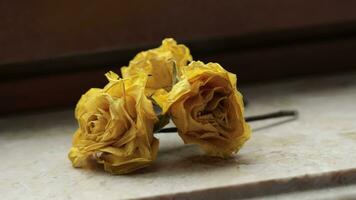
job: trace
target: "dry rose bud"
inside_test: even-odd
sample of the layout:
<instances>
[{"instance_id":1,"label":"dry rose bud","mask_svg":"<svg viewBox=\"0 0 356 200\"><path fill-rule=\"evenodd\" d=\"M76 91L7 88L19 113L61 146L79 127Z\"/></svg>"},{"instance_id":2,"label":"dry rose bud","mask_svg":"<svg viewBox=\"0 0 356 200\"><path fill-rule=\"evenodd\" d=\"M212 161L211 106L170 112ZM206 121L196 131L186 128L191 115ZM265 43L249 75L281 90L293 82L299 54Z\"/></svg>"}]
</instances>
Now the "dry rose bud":
<instances>
[{"instance_id":1,"label":"dry rose bud","mask_svg":"<svg viewBox=\"0 0 356 200\"><path fill-rule=\"evenodd\" d=\"M74 167L88 167L89 163L93 161L104 165L105 170L114 174L124 174L149 165L156 157L159 141L153 137L153 128L154 124L157 120L151 101L147 99L144 93L144 89L147 79L146 74L141 74L125 79L119 79L115 73L109 71L106 75L110 82L102 89L95 88L91 89L85 94L80 99L75 110L75 116L80 126L73 136L73 143L69 153L69 157Z\"/></svg>"},{"instance_id":2,"label":"dry rose bud","mask_svg":"<svg viewBox=\"0 0 356 200\"><path fill-rule=\"evenodd\" d=\"M164 113L168 112L178 129L178 133L185 143L189 143L198 144L209 155L222 157L226 157L239 150L245 142L250 136L250 128L244 119L244 110L242 96L237 90L236 85L236 76L226 70L216 63L211 63L205 64L199 61L190 63L188 66L181 68L181 80L175 85L169 93L163 90L157 91L153 98L161 107Z\"/></svg>"},{"instance_id":3,"label":"dry rose bud","mask_svg":"<svg viewBox=\"0 0 356 200\"><path fill-rule=\"evenodd\" d=\"M176 78L174 73L175 67L179 68L187 64L187 62L192 60L189 49L184 45L175 43L177 42L173 39L169 38L162 41L162 45L160 47L141 52L135 56L133 60L130 61L129 66L121 68L123 79L143 72L149 76L146 86L146 95L151 96L155 91L159 89L163 89L167 91L170 91L174 82Z\"/></svg>"}]
</instances>

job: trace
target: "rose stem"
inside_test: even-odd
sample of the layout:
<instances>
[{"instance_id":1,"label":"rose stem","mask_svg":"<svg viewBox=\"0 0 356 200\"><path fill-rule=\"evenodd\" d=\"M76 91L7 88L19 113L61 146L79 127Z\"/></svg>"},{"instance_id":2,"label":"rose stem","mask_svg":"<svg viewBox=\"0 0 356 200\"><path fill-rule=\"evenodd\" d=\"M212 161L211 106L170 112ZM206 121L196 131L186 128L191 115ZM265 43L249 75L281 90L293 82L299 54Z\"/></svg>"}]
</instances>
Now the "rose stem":
<instances>
[{"instance_id":1,"label":"rose stem","mask_svg":"<svg viewBox=\"0 0 356 200\"><path fill-rule=\"evenodd\" d=\"M286 117L291 116L296 117L298 116L298 112L295 110L282 110L276 112L259 115L252 116L246 117L245 116L245 121L248 122L263 120L268 119L278 118L282 117ZM168 128L164 128L158 131L158 133L175 132L177 132L177 128L175 127L172 127Z\"/></svg>"},{"instance_id":2,"label":"rose stem","mask_svg":"<svg viewBox=\"0 0 356 200\"><path fill-rule=\"evenodd\" d=\"M298 112L295 110L282 110L280 111L259 115L247 117L245 119L246 122L250 122L255 121L267 119L277 118L291 116L297 117L298 116Z\"/></svg>"}]
</instances>

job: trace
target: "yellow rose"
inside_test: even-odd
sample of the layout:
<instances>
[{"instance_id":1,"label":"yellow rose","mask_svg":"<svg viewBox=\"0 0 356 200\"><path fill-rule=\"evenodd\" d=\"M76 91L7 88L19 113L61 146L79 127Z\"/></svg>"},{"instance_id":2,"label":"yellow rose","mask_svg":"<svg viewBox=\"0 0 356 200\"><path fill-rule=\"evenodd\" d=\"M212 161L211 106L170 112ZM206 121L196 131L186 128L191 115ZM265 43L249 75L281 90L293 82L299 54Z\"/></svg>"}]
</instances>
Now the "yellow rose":
<instances>
[{"instance_id":1,"label":"yellow rose","mask_svg":"<svg viewBox=\"0 0 356 200\"><path fill-rule=\"evenodd\" d=\"M131 77L132 76L143 72L149 75L146 87L146 95L151 96L156 90L161 89L165 89L166 91L170 91L172 87L173 81L175 80L174 69L174 65L179 68L186 65L188 61L192 60L189 49L185 46L181 44L177 44L174 39L169 38L162 41L162 45L160 47L142 52L136 55L133 60L131 60L128 67L122 67L121 70L123 78Z\"/></svg>"},{"instance_id":2,"label":"yellow rose","mask_svg":"<svg viewBox=\"0 0 356 200\"><path fill-rule=\"evenodd\" d=\"M84 167L88 166L90 161L95 161L104 165L104 169L114 174L124 174L149 165L156 157L159 141L153 137L153 128L154 124L157 120L151 101L147 99L144 93L144 87L148 77L144 74L139 74L128 79L119 79L115 73L109 71L106 75L110 82L102 89L95 88L91 89L85 94L80 99L75 110L75 116L79 123L79 127L73 137L73 143L69 153L69 157L74 167Z\"/></svg>"},{"instance_id":3,"label":"yellow rose","mask_svg":"<svg viewBox=\"0 0 356 200\"><path fill-rule=\"evenodd\" d=\"M245 142L250 136L250 128L244 119L244 112L242 96L237 90L236 85L236 76L228 72L217 63L211 63L205 64L201 62L193 62L188 65L188 66L181 68L182 75L180 81L175 85L169 93L163 90L159 90L153 97L161 107L164 113L168 112L178 129L179 134L185 143L191 143L200 145L205 152L209 155L222 157L226 157L239 150Z\"/></svg>"}]
</instances>

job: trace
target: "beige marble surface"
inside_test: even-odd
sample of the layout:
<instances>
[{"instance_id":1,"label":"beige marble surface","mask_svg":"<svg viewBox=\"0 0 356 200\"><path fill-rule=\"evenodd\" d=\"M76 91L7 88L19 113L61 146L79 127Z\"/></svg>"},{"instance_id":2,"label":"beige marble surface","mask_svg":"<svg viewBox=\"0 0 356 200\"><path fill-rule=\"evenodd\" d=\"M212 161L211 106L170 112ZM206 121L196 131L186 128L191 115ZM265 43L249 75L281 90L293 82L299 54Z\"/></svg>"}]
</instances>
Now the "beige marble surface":
<instances>
[{"instance_id":1,"label":"beige marble surface","mask_svg":"<svg viewBox=\"0 0 356 200\"><path fill-rule=\"evenodd\" d=\"M71 136L76 127L72 110L67 110L7 117L0 118L0 199L74 199L99 200L147 198L206 199L252 197L258 197L293 191L339 185L344 185L356 182L356 73L333 77L311 78L241 87L249 100L247 115L257 114L274 111L278 109L299 109L300 119L288 122L284 119L250 123L253 129L253 136L236 156L227 160L206 157L194 146L184 145L176 134L160 134L160 149L157 161L150 167L131 175L115 176L99 171L89 171L72 168L66 156L71 143ZM356 195L351 192L346 194Z\"/></svg>"}]
</instances>

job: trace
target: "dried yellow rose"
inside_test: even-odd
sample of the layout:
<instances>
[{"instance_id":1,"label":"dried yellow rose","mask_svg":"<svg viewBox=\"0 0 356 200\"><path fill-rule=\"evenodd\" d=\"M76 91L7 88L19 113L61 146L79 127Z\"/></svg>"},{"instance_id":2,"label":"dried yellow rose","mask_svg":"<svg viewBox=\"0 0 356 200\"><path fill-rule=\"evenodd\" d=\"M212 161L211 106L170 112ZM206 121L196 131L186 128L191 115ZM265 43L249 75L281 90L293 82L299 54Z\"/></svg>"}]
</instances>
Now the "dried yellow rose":
<instances>
[{"instance_id":1,"label":"dried yellow rose","mask_svg":"<svg viewBox=\"0 0 356 200\"><path fill-rule=\"evenodd\" d=\"M175 66L179 68L187 64L187 62L192 60L189 49L184 45L178 43L173 39L169 38L163 40L161 46L157 48L141 52L135 56L133 60L130 61L129 66L121 68L123 78L131 77L132 76L143 72L149 75L148 80L146 86L146 95L149 96L153 94L156 90L161 89L165 89L166 91L170 91L175 78L174 71Z\"/></svg>"},{"instance_id":2,"label":"dried yellow rose","mask_svg":"<svg viewBox=\"0 0 356 200\"><path fill-rule=\"evenodd\" d=\"M68 156L74 167L87 167L92 160L104 165L104 169L114 174L124 174L149 165L156 157L159 141L153 137L153 128L154 124L157 120L151 101L147 99L144 93L144 89L147 79L146 74L139 74L126 79L121 79L113 72L106 73L109 83L102 89L95 88L91 89L85 94L80 99L75 110L75 116L80 126L73 136L73 143Z\"/></svg>"},{"instance_id":3,"label":"dried yellow rose","mask_svg":"<svg viewBox=\"0 0 356 200\"><path fill-rule=\"evenodd\" d=\"M244 111L243 103L241 94L237 91L236 84L236 76L228 72L217 63L211 63L205 64L201 62L193 62L181 69L182 74L181 79L172 89L169 93L163 90L158 90L153 97L157 103L161 106L163 113L168 112L178 129L179 134L185 143L191 143L200 145L207 154L213 156L226 157L239 150L245 142L250 136L250 126L245 122L243 113Z\"/></svg>"}]
</instances>

